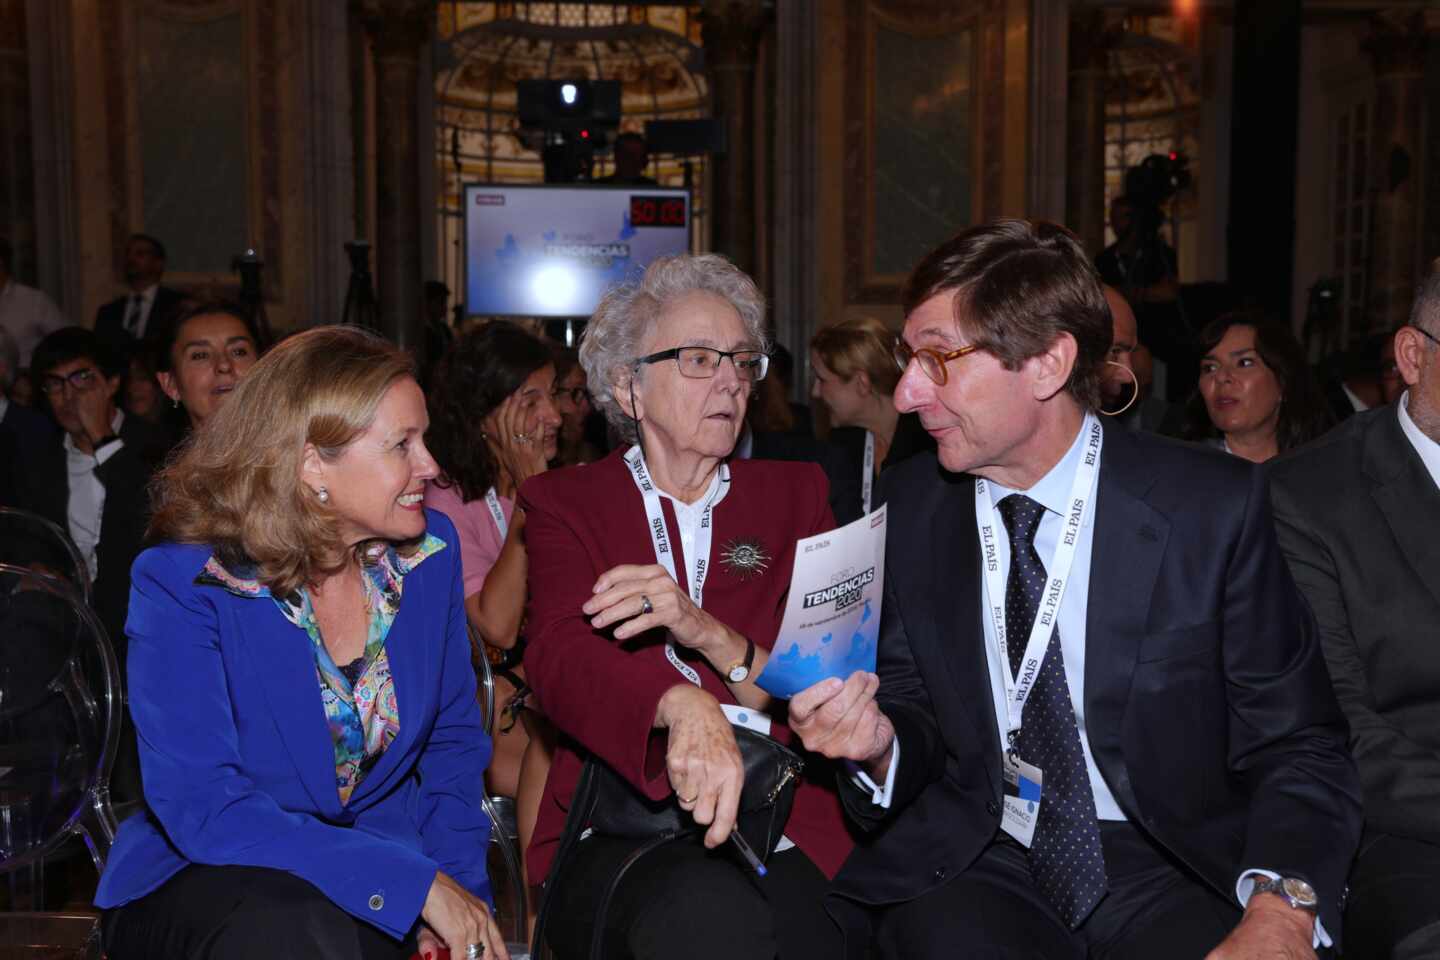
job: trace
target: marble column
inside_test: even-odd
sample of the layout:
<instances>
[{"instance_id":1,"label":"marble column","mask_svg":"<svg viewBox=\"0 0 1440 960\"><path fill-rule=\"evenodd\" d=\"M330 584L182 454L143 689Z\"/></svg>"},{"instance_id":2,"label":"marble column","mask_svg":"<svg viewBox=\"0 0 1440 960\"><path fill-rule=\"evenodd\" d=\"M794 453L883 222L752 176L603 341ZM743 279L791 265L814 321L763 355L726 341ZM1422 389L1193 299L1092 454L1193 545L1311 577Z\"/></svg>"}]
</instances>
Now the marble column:
<instances>
[{"instance_id":1,"label":"marble column","mask_svg":"<svg viewBox=\"0 0 1440 960\"><path fill-rule=\"evenodd\" d=\"M703 5L702 38L711 86L712 115L725 124L728 151L714 157L711 200L713 248L750 274L756 269L755 160L754 88L759 41L768 16L762 0L709 0Z\"/></svg>"},{"instance_id":2,"label":"marble column","mask_svg":"<svg viewBox=\"0 0 1440 960\"><path fill-rule=\"evenodd\" d=\"M1370 269L1367 297L1369 332L1388 331L1407 321L1415 287L1423 216L1421 200L1424 75L1428 40L1422 13L1401 17L1376 17L1363 45L1375 65L1376 95L1372 133Z\"/></svg>"},{"instance_id":3,"label":"marble column","mask_svg":"<svg viewBox=\"0 0 1440 960\"><path fill-rule=\"evenodd\" d=\"M1075 10L1070 23L1067 140L1066 223L1093 256L1103 248L1106 217L1104 190L1105 85L1113 33L1107 29L1106 12L1097 8Z\"/></svg>"},{"instance_id":4,"label":"marble column","mask_svg":"<svg viewBox=\"0 0 1440 960\"><path fill-rule=\"evenodd\" d=\"M429 37L434 5L424 0L364 0L359 10L372 42L375 71L375 114L377 217L374 239L379 329L404 349L423 349L423 321L420 311L422 275L419 198L420 162L418 85L422 46Z\"/></svg>"}]
</instances>

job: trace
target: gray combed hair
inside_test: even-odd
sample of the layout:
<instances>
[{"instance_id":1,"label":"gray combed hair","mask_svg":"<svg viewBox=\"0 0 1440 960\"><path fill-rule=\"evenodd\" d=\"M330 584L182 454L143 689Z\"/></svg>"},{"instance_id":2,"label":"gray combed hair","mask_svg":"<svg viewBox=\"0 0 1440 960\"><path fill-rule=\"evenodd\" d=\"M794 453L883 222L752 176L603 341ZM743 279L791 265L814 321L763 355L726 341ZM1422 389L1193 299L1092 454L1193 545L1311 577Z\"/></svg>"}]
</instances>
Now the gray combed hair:
<instances>
[{"instance_id":1,"label":"gray combed hair","mask_svg":"<svg viewBox=\"0 0 1440 960\"><path fill-rule=\"evenodd\" d=\"M653 260L639 279L625 282L608 289L590 319L579 349L579 360L586 373L588 387L595 402L611 425L629 440L635 440L635 426L616 401L614 390L628 388L632 376L638 379L643 371L636 371L635 363L651 328L669 304L692 293L703 292L719 296L735 308L749 335L761 350L769 350L770 341L765 325L765 300L752 279L723 256L715 254L665 256Z\"/></svg>"}]
</instances>

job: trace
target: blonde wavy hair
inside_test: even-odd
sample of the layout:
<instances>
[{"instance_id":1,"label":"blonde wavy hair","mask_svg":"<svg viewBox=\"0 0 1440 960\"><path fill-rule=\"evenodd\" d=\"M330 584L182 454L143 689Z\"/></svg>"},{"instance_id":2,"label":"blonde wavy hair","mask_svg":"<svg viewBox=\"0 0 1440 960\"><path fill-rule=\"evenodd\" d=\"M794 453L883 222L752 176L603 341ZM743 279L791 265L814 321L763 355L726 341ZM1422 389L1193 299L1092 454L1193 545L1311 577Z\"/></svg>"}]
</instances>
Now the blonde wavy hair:
<instances>
[{"instance_id":1,"label":"blonde wavy hair","mask_svg":"<svg viewBox=\"0 0 1440 960\"><path fill-rule=\"evenodd\" d=\"M849 318L839 323L821 328L812 338L811 347L819 356L825 366L843 380L849 382L860 372L865 372L873 389L885 395L892 395L901 375L893 356L892 348L895 340L895 332L882 321L872 316L863 315Z\"/></svg>"},{"instance_id":2,"label":"blonde wavy hair","mask_svg":"<svg viewBox=\"0 0 1440 960\"><path fill-rule=\"evenodd\" d=\"M254 563L259 580L280 597L342 568L350 551L341 534L339 520L300 479L305 446L312 443L326 461L334 461L372 422L381 399L393 382L415 375L411 357L377 335L356 327L329 326L310 329L282 341L256 363L225 403L189 440L180 453L157 477L153 489L155 508L148 530L150 540L213 545L225 564Z\"/></svg>"}]
</instances>

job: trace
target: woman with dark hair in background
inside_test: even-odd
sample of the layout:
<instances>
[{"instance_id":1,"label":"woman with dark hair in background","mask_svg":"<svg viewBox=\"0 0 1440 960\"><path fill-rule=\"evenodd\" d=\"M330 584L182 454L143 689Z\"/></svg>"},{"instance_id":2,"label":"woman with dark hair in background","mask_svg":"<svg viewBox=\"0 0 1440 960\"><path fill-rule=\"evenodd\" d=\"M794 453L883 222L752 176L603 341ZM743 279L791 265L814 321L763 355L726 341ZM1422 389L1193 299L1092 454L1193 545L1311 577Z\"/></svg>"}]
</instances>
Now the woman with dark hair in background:
<instances>
[{"instance_id":1,"label":"woman with dark hair in background","mask_svg":"<svg viewBox=\"0 0 1440 960\"><path fill-rule=\"evenodd\" d=\"M466 614L485 646L474 655L489 657L496 674L495 754L486 778L492 792L515 798L521 843L528 843L548 768L544 720L525 704L522 622L526 600L528 563L524 539L525 513L515 509L515 494L522 482L544 471L556 456L563 420L554 403L556 378L551 349L545 342L511 322L497 320L462 335L438 364L429 402L431 419L427 442L440 467L440 475L426 485L425 505L449 515L460 536Z\"/></svg>"},{"instance_id":2,"label":"woman with dark hair in background","mask_svg":"<svg viewBox=\"0 0 1440 960\"><path fill-rule=\"evenodd\" d=\"M1222 315L1201 331L1199 383L1187 409L1185 439L1215 442L1227 451L1259 464L1317 438L1332 425L1321 394L1298 342L1287 328L1258 314L1236 312Z\"/></svg>"},{"instance_id":3,"label":"woman with dark hair in background","mask_svg":"<svg viewBox=\"0 0 1440 960\"><path fill-rule=\"evenodd\" d=\"M577 349L564 347L554 349L555 385L553 394L555 406L562 419L557 453L552 462L553 466L568 466L592 462L604 454L587 436L587 424L594 411L588 392L585 372L579 362Z\"/></svg>"},{"instance_id":4,"label":"woman with dark hair in background","mask_svg":"<svg viewBox=\"0 0 1440 960\"><path fill-rule=\"evenodd\" d=\"M254 329L239 306L215 301L192 305L168 321L157 334L154 352L157 366L156 376L160 387L175 407L183 407L192 429L199 426L221 405L260 356L262 346Z\"/></svg>"},{"instance_id":5,"label":"woman with dark hair in background","mask_svg":"<svg viewBox=\"0 0 1440 960\"><path fill-rule=\"evenodd\" d=\"M127 368L121 395L123 399L122 406L126 413L163 428L170 428L172 421L166 416L165 399L156 377L156 364L153 352L148 344L136 342L127 349Z\"/></svg>"},{"instance_id":6,"label":"woman with dark hair in background","mask_svg":"<svg viewBox=\"0 0 1440 960\"><path fill-rule=\"evenodd\" d=\"M830 484L830 502L837 524L843 525L861 517L884 501L874 487L882 470L935 445L914 414L899 415L892 398L901 374L891 353L896 334L877 318L860 315L820 329L811 340L811 357L814 379L811 395L828 407L832 427L822 459Z\"/></svg>"}]
</instances>

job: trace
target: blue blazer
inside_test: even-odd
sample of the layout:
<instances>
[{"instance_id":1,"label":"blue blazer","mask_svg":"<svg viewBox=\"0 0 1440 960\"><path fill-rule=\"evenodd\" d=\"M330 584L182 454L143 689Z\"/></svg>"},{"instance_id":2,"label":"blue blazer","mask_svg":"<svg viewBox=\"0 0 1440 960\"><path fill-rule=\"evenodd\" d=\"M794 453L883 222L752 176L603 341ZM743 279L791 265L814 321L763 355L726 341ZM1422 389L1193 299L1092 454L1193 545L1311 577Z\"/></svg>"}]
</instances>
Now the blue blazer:
<instances>
[{"instance_id":1,"label":"blue blazer","mask_svg":"<svg viewBox=\"0 0 1440 960\"><path fill-rule=\"evenodd\" d=\"M267 597L247 598L195 581L213 551L207 546L165 544L144 551L134 563L127 630L129 701L137 731L147 811L123 822L94 902L107 909L146 895L190 863L268 867L287 871L312 883L342 909L396 937L404 937L416 921L438 869L478 896L491 900L484 862L490 829L480 803L491 744L482 727L466 629L458 535L444 514L426 509L428 530L448 545L405 575L401 605L386 641L400 715L400 732L343 807L336 789L334 750L324 714L311 641Z\"/></svg>"}]
</instances>

